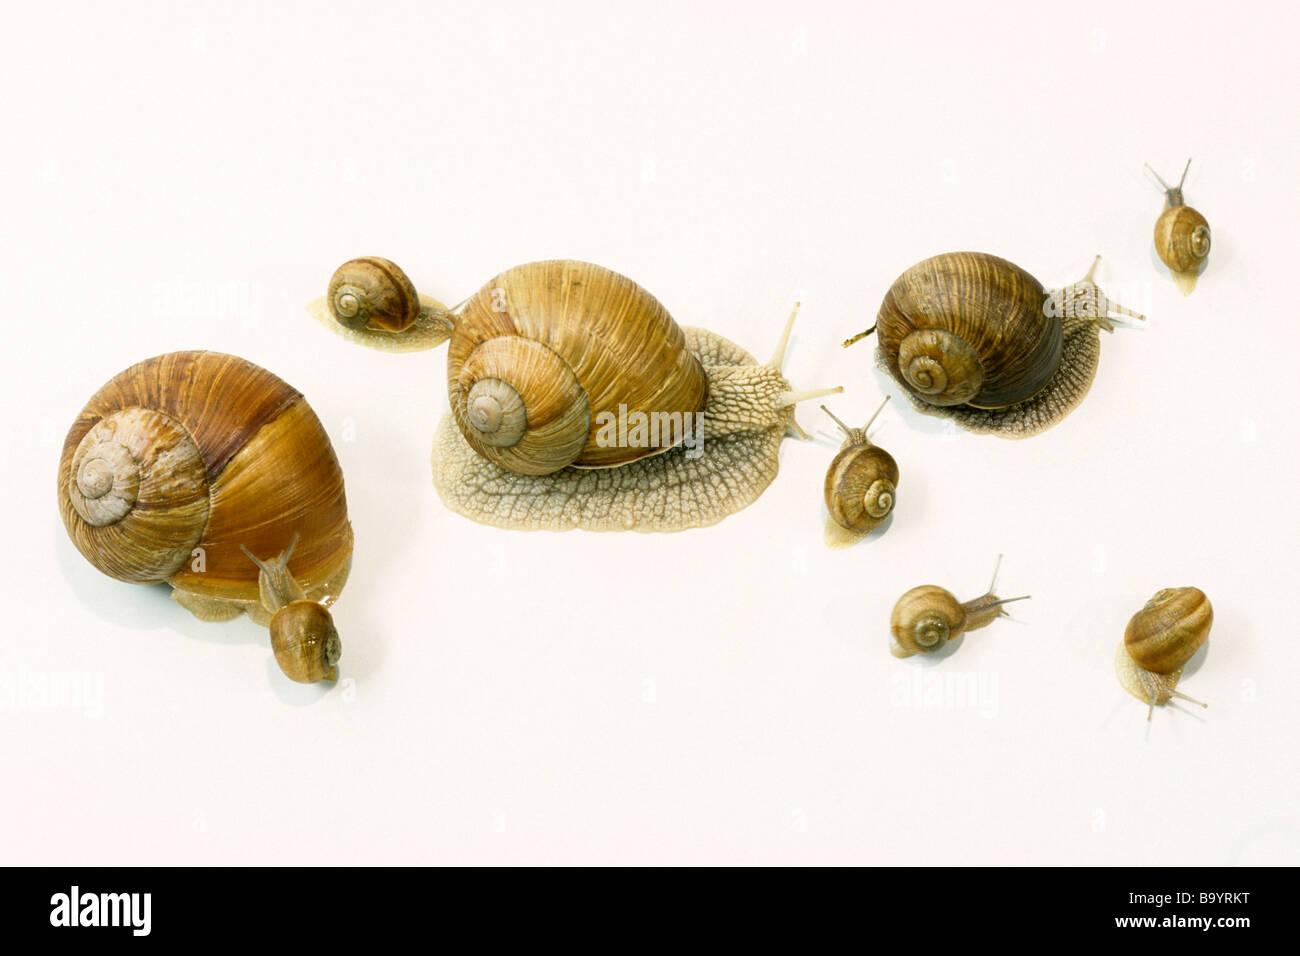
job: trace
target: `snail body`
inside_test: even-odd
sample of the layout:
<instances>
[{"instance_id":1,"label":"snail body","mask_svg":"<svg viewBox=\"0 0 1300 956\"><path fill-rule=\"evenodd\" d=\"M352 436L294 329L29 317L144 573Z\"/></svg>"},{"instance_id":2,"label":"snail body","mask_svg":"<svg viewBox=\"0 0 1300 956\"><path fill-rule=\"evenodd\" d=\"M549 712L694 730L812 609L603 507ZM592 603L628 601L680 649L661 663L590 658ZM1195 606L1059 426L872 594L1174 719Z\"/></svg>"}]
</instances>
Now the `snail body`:
<instances>
[{"instance_id":1,"label":"snail body","mask_svg":"<svg viewBox=\"0 0 1300 956\"><path fill-rule=\"evenodd\" d=\"M301 394L273 374L238 357L211 352L174 352L148 359L118 374L95 393L74 422L65 440L58 471L58 508L72 542L89 562L108 576L133 583L169 583L174 599L201 620L228 620L244 612L276 634L288 628L282 609L297 600L320 605L310 636L317 644L318 667L298 666L296 680L332 676L340 650L327 609L348 577L353 539L347 512L342 473L323 427Z\"/></svg>"},{"instance_id":2,"label":"snail body","mask_svg":"<svg viewBox=\"0 0 1300 956\"><path fill-rule=\"evenodd\" d=\"M872 329L845 342L846 347L874 330L878 340L878 363L901 385L919 410L950 418L971 431L1018 438L1036 434L1059 422L1083 400L1095 375L1100 351L1099 330L1113 331L1112 314L1142 317L1109 300L1092 281L1100 256L1080 282L1050 291L1024 269L996 256L973 252L940 254L908 268L887 291Z\"/></svg>"},{"instance_id":3,"label":"snail body","mask_svg":"<svg viewBox=\"0 0 1300 956\"><path fill-rule=\"evenodd\" d=\"M898 599L891 614L890 631L890 653L900 658L937 652L949 642L966 633L986 626L1005 614L1003 606L1014 601L1028 599L1029 595L1003 599L994 595L997 573L996 567L993 580L985 594L965 602L959 601L950 591L935 585L924 585L910 589Z\"/></svg>"},{"instance_id":4,"label":"snail body","mask_svg":"<svg viewBox=\"0 0 1300 956\"><path fill-rule=\"evenodd\" d=\"M882 524L894 510L899 470L893 455L868 440L867 431L888 401L887 397L863 428L850 428L833 415L825 405L821 407L845 435L844 442L829 466L824 483L823 494L828 513L826 540L833 547L852 543Z\"/></svg>"},{"instance_id":5,"label":"snail body","mask_svg":"<svg viewBox=\"0 0 1300 956\"><path fill-rule=\"evenodd\" d=\"M1116 649L1115 664L1118 679L1125 690L1148 705L1148 721L1154 707L1176 698L1207 706L1176 690L1183 668L1207 640L1213 623L1213 609L1205 593L1194 587L1160 589L1128 622L1123 640Z\"/></svg>"},{"instance_id":6,"label":"snail body","mask_svg":"<svg viewBox=\"0 0 1300 956\"><path fill-rule=\"evenodd\" d=\"M1208 258L1211 245L1211 237L1208 221L1200 212L1185 203L1182 190L1191 162L1189 158L1177 186L1169 186L1148 164L1147 168L1165 191L1166 204L1154 227L1154 245L1160 258L1170 270L1180 291L1187 296L1194 288L1198 277Z\"/></svg>"},{"instance_id":7,"label":"snail body","mask_svg":"<svg viewBox=\"0 0 1300 956\"><path fill-rule=\"evenodd\" d=\"M780 371L794 316L792 312L774 358L762 365L737 345L707 330L679 327L659 301L629 278L590 263L554 259L506 269L453 309L421 296L420 316L404 331L348 325L330 295L308 308L317 319L350 340L385 350L415 350L448 342L447 387L451 411L436 431L432 461L435 487L448 507L477 521L506 528L668 531L711 524L753 502L776 475L779 444L788 430L802 435L793 418L793 404L839 389L795 391Z\"/></svg>"}]
</instances>

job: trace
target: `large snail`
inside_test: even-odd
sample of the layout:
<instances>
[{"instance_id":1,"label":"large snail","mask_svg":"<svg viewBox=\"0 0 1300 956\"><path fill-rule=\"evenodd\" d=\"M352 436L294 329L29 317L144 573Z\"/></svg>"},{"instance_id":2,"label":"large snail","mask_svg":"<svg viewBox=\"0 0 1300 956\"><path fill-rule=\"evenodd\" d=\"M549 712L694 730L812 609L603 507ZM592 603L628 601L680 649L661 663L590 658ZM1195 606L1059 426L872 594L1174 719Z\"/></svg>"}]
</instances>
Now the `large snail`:
<instances>
[{"instance_id":1,"label":"large snail","mask_svg":"<svg viewBox=\"0 0 1300 956\"><path fill-rule=\"evenodd\" d=\"M1120 684L1132 695L1148 705L1147 719L1150 720L1154 706L1163 705L1175 698L1207 707L1205 703L1190 697L1176 689L1184 667L1208 638L1213 621L1213 609L1206 595L1195 587L1161 589L1131 618L1115 655L1115 667Z\"/></svg>"},{"instance_id":2,"label":"large snail","mask_svg":"<svg viewBox=\"0 0 1300 956\"><path fill-rule=\"evenodd\" d=\"M872 443L867 436L867 431L889 401L888 396L862 428L852 428L841 421L823 404L822 409L835 423L844 435L844 441L829 467L824 482L823 495L828 514L824 539L832 547L843 547L855 542L882 524L894 510L899 471L896 461L888 452Z\"/></svg>"},{"instance_id":3,"label":"large snail","mask_svg":"<svg viewBox=\"0 0 1300 956\"><path fill-rule=\"evenodd\" d=\"M67 532L82 555L105 574L127 582L171 584L173 598L203 621L227 620L244 613L269 628L277 662L288 677L301 683L336 678L341 646L328 607L338 595L348 575L353 542L340 466L322 424L299 392L270 372L235 356L191 350L160 355L127 368L98 390L82 410L65 438L58 474L58 504Z\"/></svg>"},{"instance_id":4,"label":"large snail","mask_svg":"<svg viewBox=\"0 0 1300 956\"><path fill-rule=\"evenodd\" d=\"M1004 605L1016 601L1028 599L1029 595L1012 598L999 598L994 594L1001 558L999 554L992 581L985 595L962 602L944 588L932 584L914 587L900 597L893 608L890 625L891 634L890 653L900 658L937 652L949 642L966 633L986 626L1005 614Z\"/></svg>"},{"instance_id":5,"label":"large snail","mask_svg":"<svg viewBox=\"0 0 1300 956\"><path fill-rule=\"evenodd\" d=\"M1080 282L1050 291L1026 271L1002 258L982 253L960 252L937 255L907 269L886 293L873 328L845 341L845 347L875 331L878 341L878 362L905 390L919 410L949 418L970 431L1019 438L1035 435L1059 422L1083 400L1096 373L1100 351L1099 330L1113 331L1112 314L1143 317L1110 301L1092 281L1100 256Z\"/></svg>"},{"instance_id":6,"label":"large snail","mask_svg":"<svg viewBox=\"0 0 1300 956\"><path fill-rule=\"evenodd\" d=\"M1210 252L1211 236L1207 220L1199 211L1185 204L1182 191L1191 162L1189 158L1177 186L1169 186L1148 163L1146 167L1165 191L1166 205L1154 227L1154 244L1159 257L1170 269L1177 286L1185 296L1193 290Z\"/></svg>"},{"instance_id":7,"label":"large snail","mask_svg":"<svg viewBox=\"0 0 1300 956\"><path fill-rule=\"evenodd\" d=\"M793 390L781 371L794 317L792 312L772 359L762 365L737 345L707 330L679 327L658 300L631 280L600 266L569 260L535 262L505 270L454 309L416 293L410 279L389 260L373 257L347 261L332 277L325 297L308 307L317 320L352 341L393 352L426 349L448 341L447 384L451 412L437 429L432 460L435 487L448 507L476 521L505 528L670 531L710 525L752 503L777 475L779 446L788 430L806 438L794 420L793 405L840 389Z\"/></svg>"}]
</instances>

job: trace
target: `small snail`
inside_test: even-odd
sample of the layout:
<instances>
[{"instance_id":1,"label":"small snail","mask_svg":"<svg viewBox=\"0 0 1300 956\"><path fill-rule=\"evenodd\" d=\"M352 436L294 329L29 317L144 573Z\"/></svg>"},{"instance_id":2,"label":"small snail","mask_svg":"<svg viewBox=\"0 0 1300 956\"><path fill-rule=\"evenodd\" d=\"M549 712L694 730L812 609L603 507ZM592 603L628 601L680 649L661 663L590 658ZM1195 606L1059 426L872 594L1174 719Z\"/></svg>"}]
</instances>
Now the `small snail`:
<instances>
[{"instance_id":1,"label":"small snail","mask_svg":"<svg viewBox=\"0 0 1300 956\"><path fill-rule=\"evenodd\" d=\"M1165 191L1167 205L1155 224L1154 243L1160 259L1168 266L1179 289L1185 296L1191 293L1210 252L1211 238L1208 222L1200 212L1185 204L1182 190L1191 162L1189 158L1177 186L1170 187L1148 163L1146 167Z\"/></svg>"},{"instance_id":2,"label":"small snail","mask_svg":"<svg viewBox=\"0 0 1300 956\"><path fill-rule=\"evenodd\" d=\"M1115 656L1115 668L1120 683L1127 692L1148 705L1148 721L1155 706L1176 698L1206 707L1207 705L1176 690L1183 668L1208 638L1213 621L1212 606L1204 593L1195 587L1161 589L1130 620Z\"/></svg>"},{"instance_id":3,"label":"small snail","mask_svg":"<svg viewBox=\"0 0 1300 956\"><path fill-rule=\"evenodd\" d=\"M371 257L347 262L334 273L325 298L308 307L317 320L351 341L390 351L425 350L448 340L447 383L451 411L436 432L432 462L435 488L449 508L476 521L505 528L670 531L710 525L754 502L777 474L779 445L788 430L807 438L793 419L793 404L841 389L793 390L780 371L795 314L791 314L772 360L763 365L731 342L707 330L679 327L660 302L630 279L599 266L570 260L535 262L505 270L454 309L420 296L400 269L389 260Z\"/></svg>"},{"instance_id":4,"label":"small snail","mask_svg":"<svg viewBox=\"0 0 1300 956\"><path fill-rule=\"evenodd\" d=\"M889 401L888 396L862 428L851 428L838 419L826 406L820 406L846 436L840 449L829 466L824 484L824 498L828 513L825 537L831 547L842 547L857 541L882 523L893 511L899 474L897 463L889 453L867 440L867 431Z\"/></svg>"},{"instance_id":5,"label":"small snail","mask_svg":"<svg viewBox=\"0 0 1300 956\"><path fill-rule=\"evenodd\" d=\"M285 674L299 683L336 678L341 646L328 607L341 591L349 571L353 539L339 464L323 427L302 394L266 370L235 356L190 350L156 356L124 370L97 391L78 416L65 440L58 471L58 506L70 538L84 557L103 573L126 582L171 584L173 598L202 621L228 620L244 613L269 628L275 657Z\"/></svg>"},{"instance_id":6,"label":"small snail","mask_svg":"<svg viewBox=\"0 0 1300 956\"><path fill-rule=\"evenodd\" d=\"M924 585L911 589L899 598L892 611L890 653L899 658L936 652L950 641L967 632L984 627L1005 614L1003 605L1016 601L1028 599L1029 595L1012 598L999 598L993 593L1001 561L1000 555L988 592L972 600L960 602L944 588L932 585Z\"/></svg>"},{"instance_id":7,"label":"small snail","mask_svg":"<svg viewBox=\"0 0 1300 956\"><path fill-rule=\"evenodd\" d=\"M873 328L845 341L846 347L875 331L878 339L877 362L902 386L920 411L950 418L969 431L1019 438L1032 436L1059 422L1083 400L1096 373L1100 351L1099 329L1112 331L1111 314L1144 317L1108 300L1093 281L1100 256L1080 282L1050 292L1025 270L996 256L972 252L940 254L908 268L886 293Z\"/></svg>"}]
</instances>

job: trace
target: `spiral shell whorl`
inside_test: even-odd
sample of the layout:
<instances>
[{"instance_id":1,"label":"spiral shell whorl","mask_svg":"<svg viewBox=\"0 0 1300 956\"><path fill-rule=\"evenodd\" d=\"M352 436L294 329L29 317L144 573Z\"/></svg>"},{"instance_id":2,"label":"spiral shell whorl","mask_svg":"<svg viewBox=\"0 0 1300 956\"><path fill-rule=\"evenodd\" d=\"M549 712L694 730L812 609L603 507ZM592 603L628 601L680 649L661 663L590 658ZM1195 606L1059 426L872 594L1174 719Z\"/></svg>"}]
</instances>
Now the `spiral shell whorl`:
<instances>
[{"instance_id":1,"label":"spiral shell whorl","mask_svg":"<svg viewBox=\"0 0 1300 956\"><path fill-rule=\"evenodd\" d=\"M497 447L510 447L516 444L527 430L528 422L527 411L523 399L510 383L494 378L479 380L472 385L466 397L465 408L466 423L480 442Z\"/></svg>"},{"instance_id":2,"label":"spiral shell whorl","mask_svg":"<svg viewBox=\"0 0 1300 956\"><path fill-rule=\"evenodd\" d=\"M965 623L965 611L953 595L945 589L930 584L911 589L898 600L891 616L891 632L898 645L908 654L933 652L962 633Z\"/></svg>"},{"instance_id":3,"label":"spiral shell whorl","mask_svg":"<svg viewBox=\"0 0 1300 956\"><path fill-rule=\"evenodd\" d=\"M587 442L591 415L586 393L570 366L546 345L517 336L501 336L485 341L468 355L455 379L448 379L449 397L455 418L467 441L486 458L506 469L523 474L550 474L576 461Z\"/></svg>"},{"instance_id":4,"label":"spiral shell whorl","mask_svg":"<svg viewBox=\"0 0 1300 956\"><path fill-rule=\"evenodd\" d=\"M899 346L898 365L906 384L932 404L941 405L955 405L967 403L979 392L984 380L984 372L980 357L974 348L956 334L941 330L917 330L905 337Z\"/></svg>"},{"instance_id":5,"label":"spiral shell whorl","mask_svg":"<svg viewBox=\"0 0 1300 956\"><path fill-rule=\"evenodd\" d=\"M880 519L888 515L894 507L895 489L893 482L885 478L881 478L872 483L864 497L864 508L867 514L873 518Z\"/></svg>"},{"instance_id":6,"label":"spiral shell whorl","mask_svg":"<svg viewBox=\"0 0 1300 956\"><path fill-rule=\"evenodd\" d=\"M1132 618L1125 629L1124 645L1129 655L1138 666L1155 673L1169 674L1181 669L1207 639L1213 622L1213 610L1207 596L1196 587L1160 589Z\"/></svg>"},{"instance_id":7,"label":"spiral shell whorl","mask_svg":"<svg viewBox=\"0 0 1300 956\"><path fill-rule=\"evenodd\" d=\"M897 464L889 453L873 445L846 445L832 462L825 481L824 496L829 515L840 526L850 531L867 532L879 525L894 509L899 472Z\"/></svg>"},{"instance_id":8,"label":"spiral shell whorl","mask_svg":"<svg viewBox=\"0 0 1300 956\"><path fill-rule=\"evenodd\" d=\"M89 436L81 442L74 460L72 479L69 486L69 494L73 507L85 522L94 527L101 527L115 523L125 517L135 505L140 481L139 465L128 448L120 442Z\"/></svg>"},{"instance_id":9,"label":"spiral shell whorl","mask_svg":"<svg viewBox=\"0 0 1300 956\"><path fill-rule=\"evenodd\" d=\"M362 257L345 262L332 276L327 292L326 301L335 320L348 329L359 330L370 327L392 332L402 331L414 323L420 315L419 298L411 281L395 263L380 257Z\"/></svg>"},{"instance_id":10,"label":"spiral shell whorl","mask_svg":"<svg viewBox=\"0 0 1300 956\"><path fill-rule=\"evenodd\" d=\"M155 410L132 407L99 419L66 450L60 468L60 510L72 539L84 556L101 571L118 579L137 582L163 581L186 564L207 527L209 505L207 474L202 455L188 431L172 417Z\"/></svg>"},{"instance_id":11,"label":"spiral shell whorl","mask_svg":"<svg viewBox=\"0 0 1300 956\"><path fill-rule=\"evenodd\" d=\"M932 257L904 270L883 298L875 325L880 351L890 372L913 396L930 405L945 407L967 404L980 408L1003 408L1026 400L1044 390L1060 364L1063 340L1061 318L1045 313L1046 291L1034 277L1011 262L982 252L955 252Z\"/></svg>"},{"instance_id":12,"label":"spiral shell whorl","mask_svg":"<svg viewBox=\"0 0 1300 956\"><path fill-rule=\"evenodd\" d=\"M1174 272L1196 272L1210 252L1211 238L1207 220L1196 210L1188 206L1182 205L1166 209L1158 219L1155 228L1155 246L1162 261Z\"/></svg>"},{"instance_id":13,"label":"spiral shell whorl","mask_svg":"<svg viewBox=\"0 0 1300 956\"><path fill-rule=\"evenodd\" d=\"M680 438L624 441L622 428L616 441L609 440L609 418L630 422L632 416L686 416L702 412L708 402L709 380L699 360L687 350L684 334L660 302L630 279L593 264L564 259L517 265L497 275L455 309L447 357L449 398L456 422L471 447L498 466L523 474L546 475L569 465L584 468L614 467L664 452ZM528 426L518 442L504 451L482 440L469 423L468 393L481 378L496 378L512 387L523 401ZM497 412L485 403L477 413L489 425Z\"/></svg>"}]
</instances>

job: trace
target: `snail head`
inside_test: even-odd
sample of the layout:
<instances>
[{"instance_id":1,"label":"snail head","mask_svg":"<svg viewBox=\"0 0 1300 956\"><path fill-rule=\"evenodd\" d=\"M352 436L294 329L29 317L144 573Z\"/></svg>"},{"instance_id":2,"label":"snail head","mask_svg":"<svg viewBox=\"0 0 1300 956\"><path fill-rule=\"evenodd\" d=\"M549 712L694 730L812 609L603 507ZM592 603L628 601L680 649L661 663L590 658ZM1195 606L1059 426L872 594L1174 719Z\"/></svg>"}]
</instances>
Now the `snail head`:
<instances>
[{"instance_id":1,"label":"snail head","mask_svg":"<svg viewBox=\"0 0 1300 956\"><path fill-rule=\"evenodd\" d=\"M1171 186L1162 179L1152 166L1144 164L1146 168L1164 191L1166 195L1166 206L1170 208L1185 205L1182 189L1190 166L1191 158L1189 157L1177 186Z\"/></svg>"},{"instance_id":2,"label":"snail head","mask_svg":"<svg viewBox=\"0 0 1300 956\"><path fill-rule=\"evenodd\" d=\"M737 429L783 425L801 438L808 438L807 434L798 424L794 416L794 406L799 403L844 391L842 386L807 389L793 389L782 371L793 326L800 305L796 303L788 318L773 355L766 364L729 366L710 369L710 399L707 422L710 434L721 434Z\"/></svg>"},{"instance_id":3,"label":"snail head","mask_svg":"<svg viewBox=\"0 0 1300 956\"><path fill-rule=\"evenodd\" d=\"M1115 327L1111 320L1121 315L1144 321L1143 315L1111 301L1094 282L1094 275L1101 258L1099 254L1083 279L1050 293L1044 304L1044 314L1064 319L1072 318L1090 321L1108 332L1113 332Z\"/></svg>"}]
</instances>

